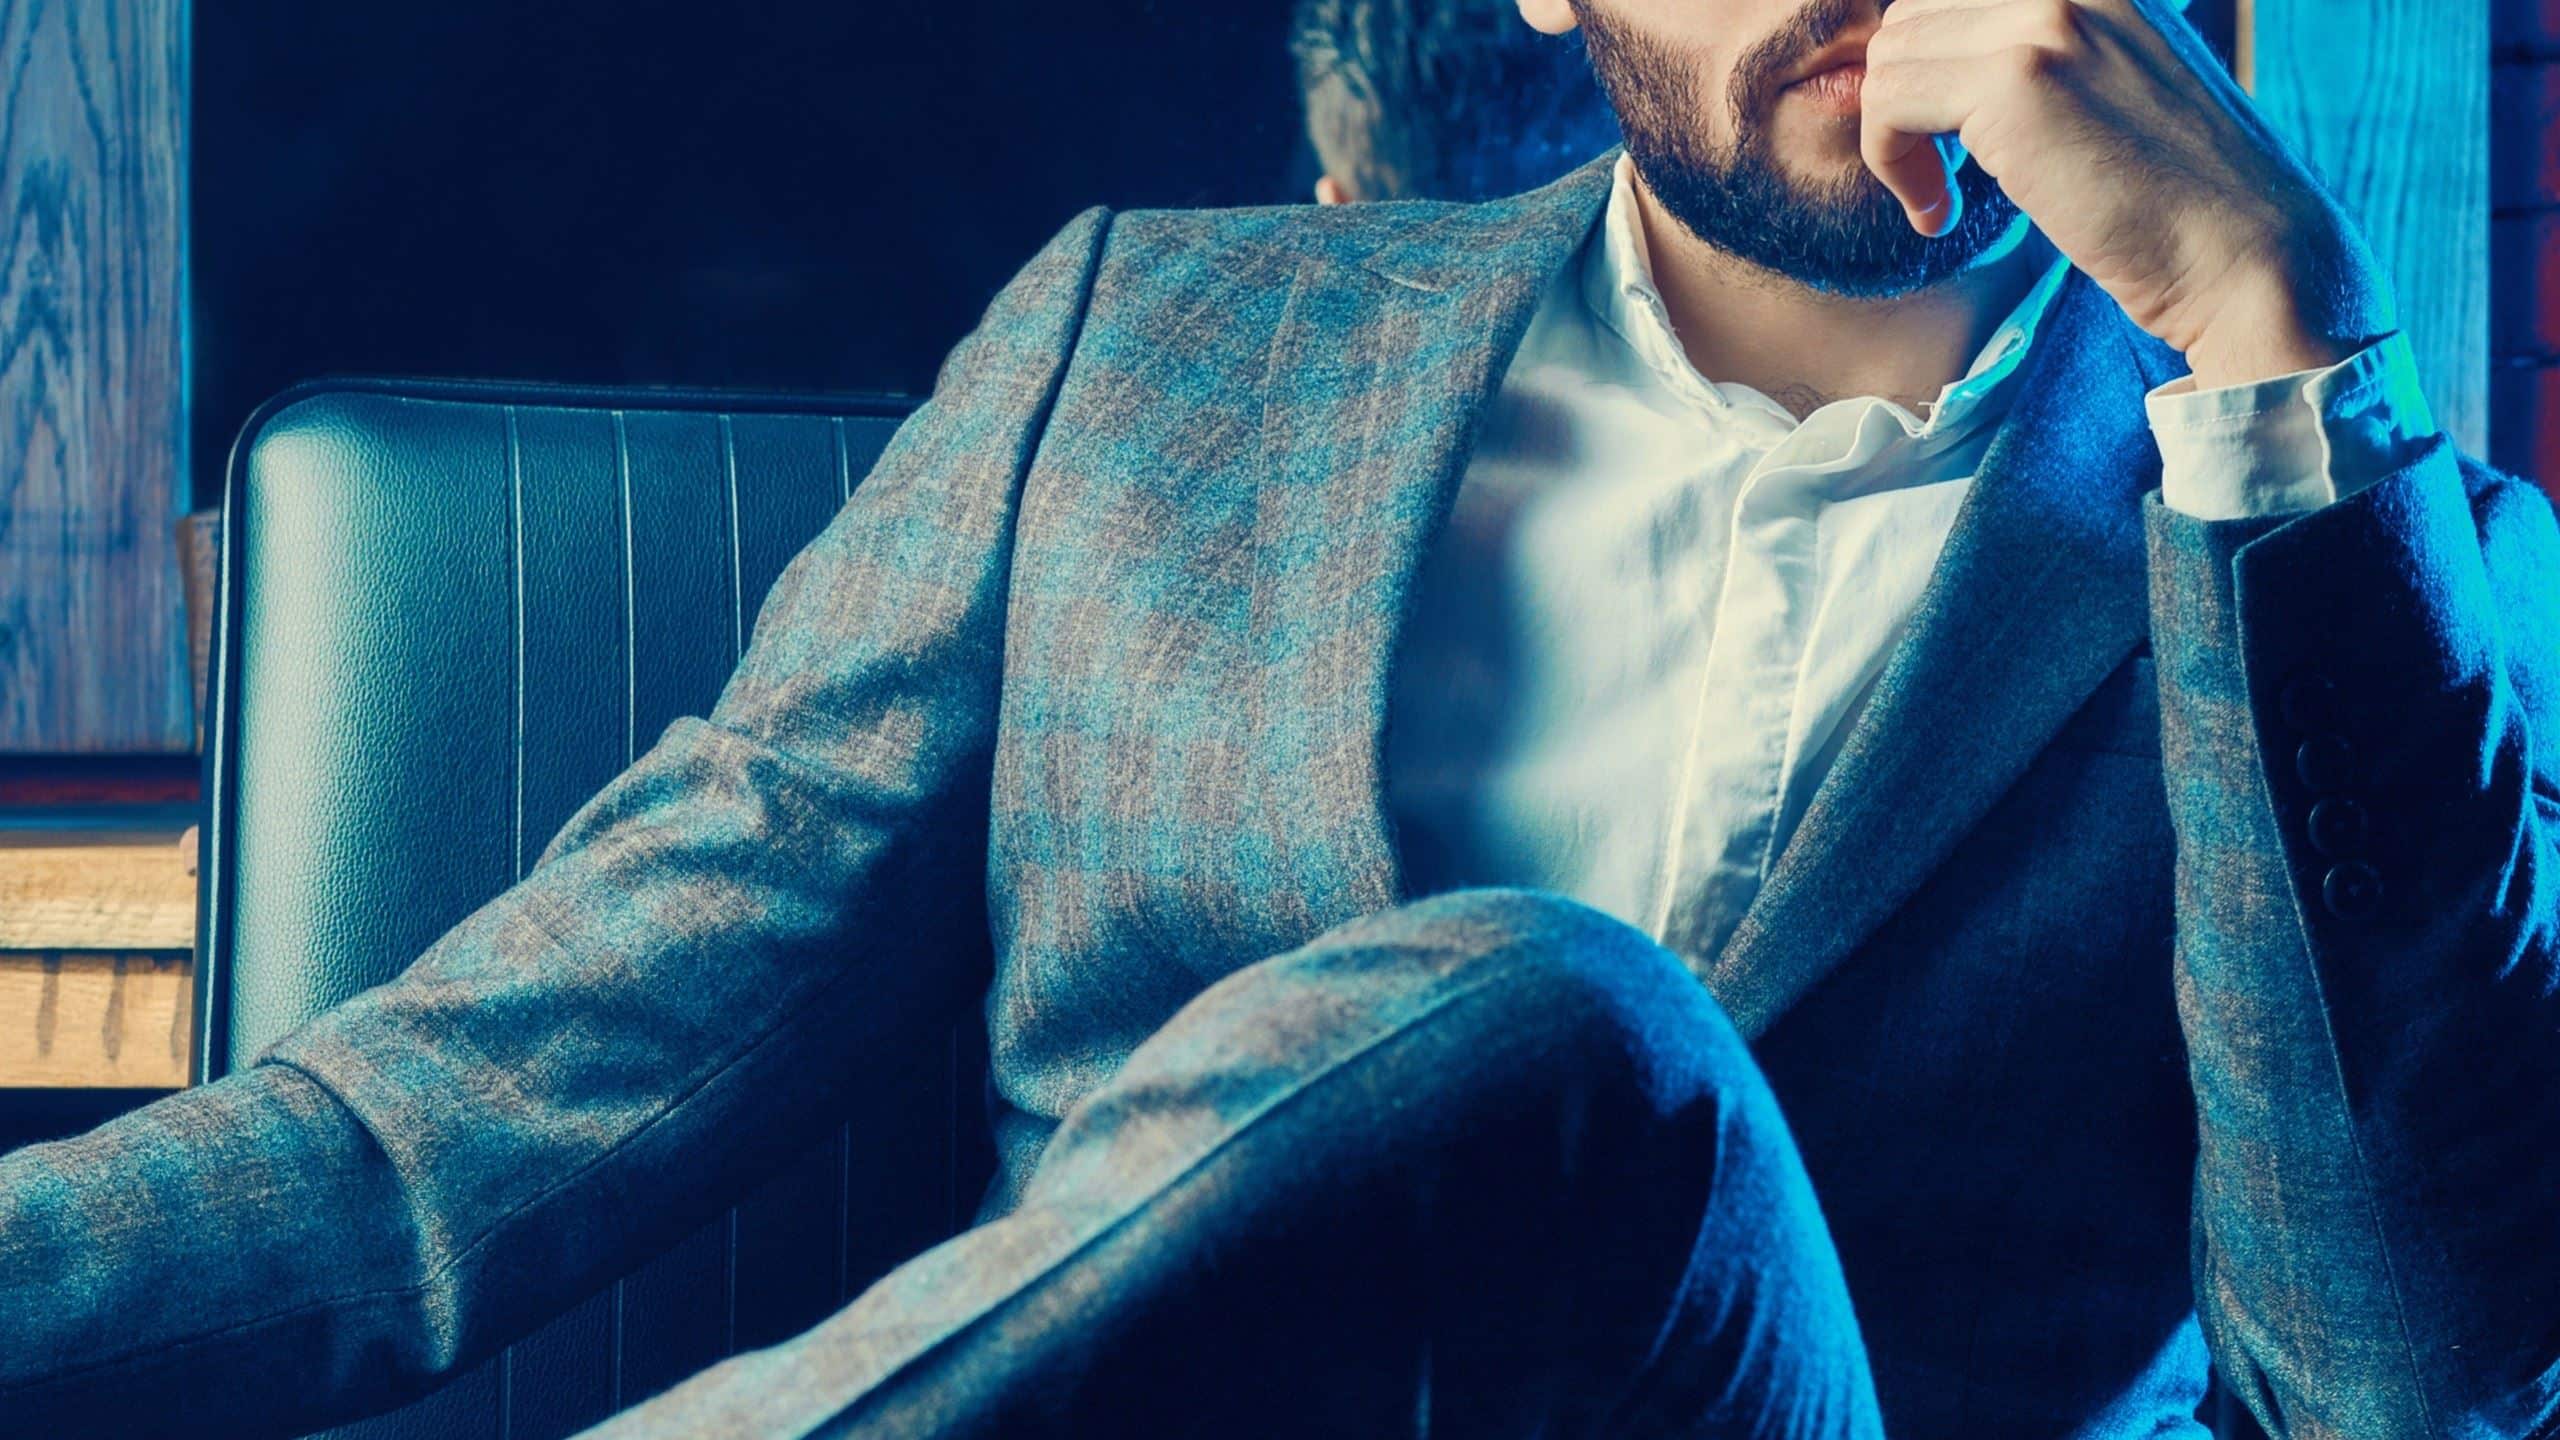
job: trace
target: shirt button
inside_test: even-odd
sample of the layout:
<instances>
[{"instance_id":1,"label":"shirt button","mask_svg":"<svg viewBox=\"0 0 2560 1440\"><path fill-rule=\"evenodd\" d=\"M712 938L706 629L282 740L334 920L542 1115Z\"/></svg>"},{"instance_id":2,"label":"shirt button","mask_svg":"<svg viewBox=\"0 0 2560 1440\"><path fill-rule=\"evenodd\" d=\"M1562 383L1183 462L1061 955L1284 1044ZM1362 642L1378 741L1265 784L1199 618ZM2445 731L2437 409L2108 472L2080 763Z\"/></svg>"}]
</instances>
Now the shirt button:
<instances>
[{"instance_id":1,"label":"shirt button","mask_svg":"<svg viewBox=\"0 0 2560 1440\"><path fill-rule=\"evenodd\" d=\"M2315 803L2309 814L2307 827L2311 845L2323 855L2333 858L2354 856L2363 852L2370 834L2370 817L2364 806L2350 798L2334 796Z\"/></svg>"},{"instance_id":2,"label":"shirt button","mask_svg":"<svg viewBox=\"0 0 2560 1440\"><path fill-rule=\"evenodd\" d=\"M2353 778L2354 758L2353 746L2343 737L2333 734L2315 735L2303 742L2296 752L2295 766L2298 777L2314 793L2330 793L2346 788Z\"/></svg>"},{"instance_id":3,"label":"shirt button","mask_svg":"<svg viewBox=\"0 0 2560 1440\"><path fill-rule=\"evenodd\" d=\"M2337 713L2337 688L2325 674L2305 670L2286 682L2279 699L2280 712L2286 724L2300 733L2326 729L2334 723Z\"/></svg>"},{"instance_id":4,"label":"shirt button","mask_svg":"<svg viewBox=\"0 0 2560 1440\"><path fill-rule=\"evenodd\" d=\"M2358 861L2346 861L2327 871L2322 887L2322 896L2325 907L2338 918L2353 921L2367 919L2380 907L2383 889L2381 877L2372 866Z\"/></svg>"}]
</instances>

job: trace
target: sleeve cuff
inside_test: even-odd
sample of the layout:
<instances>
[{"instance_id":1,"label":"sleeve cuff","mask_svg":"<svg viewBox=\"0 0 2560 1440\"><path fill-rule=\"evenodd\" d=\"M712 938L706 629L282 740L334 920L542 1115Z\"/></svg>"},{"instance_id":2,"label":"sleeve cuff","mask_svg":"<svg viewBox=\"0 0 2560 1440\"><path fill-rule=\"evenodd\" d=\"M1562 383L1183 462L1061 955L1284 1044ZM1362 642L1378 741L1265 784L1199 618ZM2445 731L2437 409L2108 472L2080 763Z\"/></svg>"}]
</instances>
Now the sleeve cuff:
<instances>
[{"instance_id":1,"label":"sleeve cuff","mask_svg":"<svg viewBox=\"0 0 2560 1440\"><path fill-rule=\"evenodd\" d=\"M2223 520L2312 510L2346 497L2404 468L2438 430L2417 382L2416 367L2407 340L2395 332L2336 365L2245 385L2198 391L2187 376L2150 391L2145 406L2163 461L2162 503L2199 519Z\"/></svg>"}]
</instances>

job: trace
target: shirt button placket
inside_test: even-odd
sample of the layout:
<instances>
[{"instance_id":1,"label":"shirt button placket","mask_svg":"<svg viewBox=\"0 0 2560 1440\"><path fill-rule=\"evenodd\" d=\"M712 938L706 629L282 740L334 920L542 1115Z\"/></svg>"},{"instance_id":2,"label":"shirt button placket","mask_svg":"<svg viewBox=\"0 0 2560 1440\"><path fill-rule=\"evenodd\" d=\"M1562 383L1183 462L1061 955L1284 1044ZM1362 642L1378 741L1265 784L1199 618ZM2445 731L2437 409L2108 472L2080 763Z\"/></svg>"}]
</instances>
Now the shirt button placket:
<instances>
[{"instance_id":1,"label":"shirt button placket","mask_svg":"<svg viewBox=\"0 0 2560 1440\"><path fill-rule=\"evenodd\" d=\"M1773 827L1813 610L1819 504L1794 466L1764 468L1745 482L1737 504L1727 576L1699 698L1690 768L1692 783L1681 801L1665 906L1664 944L1684 954L1714 955L1755 894Z\"/></svg>"}]
</instances>

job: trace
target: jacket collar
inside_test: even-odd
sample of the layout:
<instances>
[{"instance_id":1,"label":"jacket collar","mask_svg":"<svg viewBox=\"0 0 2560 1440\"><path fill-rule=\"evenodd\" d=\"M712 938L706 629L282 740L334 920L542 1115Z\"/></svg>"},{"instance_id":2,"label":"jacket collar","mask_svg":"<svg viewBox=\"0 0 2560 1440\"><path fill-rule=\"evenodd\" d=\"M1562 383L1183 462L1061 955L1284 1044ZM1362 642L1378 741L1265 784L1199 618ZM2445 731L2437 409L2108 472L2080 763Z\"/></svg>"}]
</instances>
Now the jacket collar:
<instances>
[{"instance_id":1,"label":"jacket collar","mask_svg":"<svg viewBox=\"0 0 2560 1440\"><path fill-rule=\"evenodd\" d=\"M1477 428L1542 295L1600 218L1610 193L1614 151L1539 192L1424 219L1357 261L1320 254L1300 262L1271 350L1263 418L1266 481L1257 504L1251 643L1262 681L1244 701L1269 832L1287 837L1262 880L1282 933L1312 934L1405 898L1381 776L1388 682L1416 572L1463 475ZM2111 300L2076 273L2067 281L1904 637L1763 889L1718 955L1688 957L1746 1034L1756 1037L1859 947L1912 895L2148 630L2147 578L2138 502L2159 471L2142 408L2147 353Z\"/></svg>"},{"instance_id":2,"label":"jacket collar","mask_svg":"<svg viewBox=\"0 0 2560 1440\"><path fill-rule=\"evenodd\" d=\"M1497 295L1521 294L1532 308L1546 283L1569 259L1598 222L1609 201L1620 149L1612 150L1548 185L1521 195L1477 205L1452 207L1439 217L1406 230L1368 255L1365 270L1426 295L1489 288ZM1524 330L1528 316L1524 309L1517 319ZM1509 347L1498 357L1507 361Z\"/></svg>"}]
</instances>

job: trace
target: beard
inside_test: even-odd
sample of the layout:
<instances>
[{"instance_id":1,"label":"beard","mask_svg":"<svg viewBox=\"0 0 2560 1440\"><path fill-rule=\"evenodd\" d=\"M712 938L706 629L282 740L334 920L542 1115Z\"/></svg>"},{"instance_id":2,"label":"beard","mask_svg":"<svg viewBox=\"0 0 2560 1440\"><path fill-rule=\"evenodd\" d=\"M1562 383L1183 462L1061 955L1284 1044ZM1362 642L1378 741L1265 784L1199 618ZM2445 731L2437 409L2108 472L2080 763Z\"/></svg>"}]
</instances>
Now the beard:
<instances>
[{"instance_id":1,"label":"beard","mask_svg":"<svg viewBox=\"0 0 2560 1440\"><path fill-rule=\"evenodd\" d=\"M1734 144L1720 148L1708 137L1696 59L1608 15L1597 0L1574 0L1596 75L1617 113L1628 154L1661 207L1702 243L1819 291L1859 298L1890 298L1927 287L1970 268L2012 231L2020 212L1990 176L1968 158L1956 177L1964 208L1953 231L1934 240L1913 229L1894 194L1861 164L1836 181L1800 181L1780 169L1766 124L1792 70L1853 23L1860 0L1815 0L1786 25L1738 58L1728 92Z\"/></svg>"}]
</instances>

